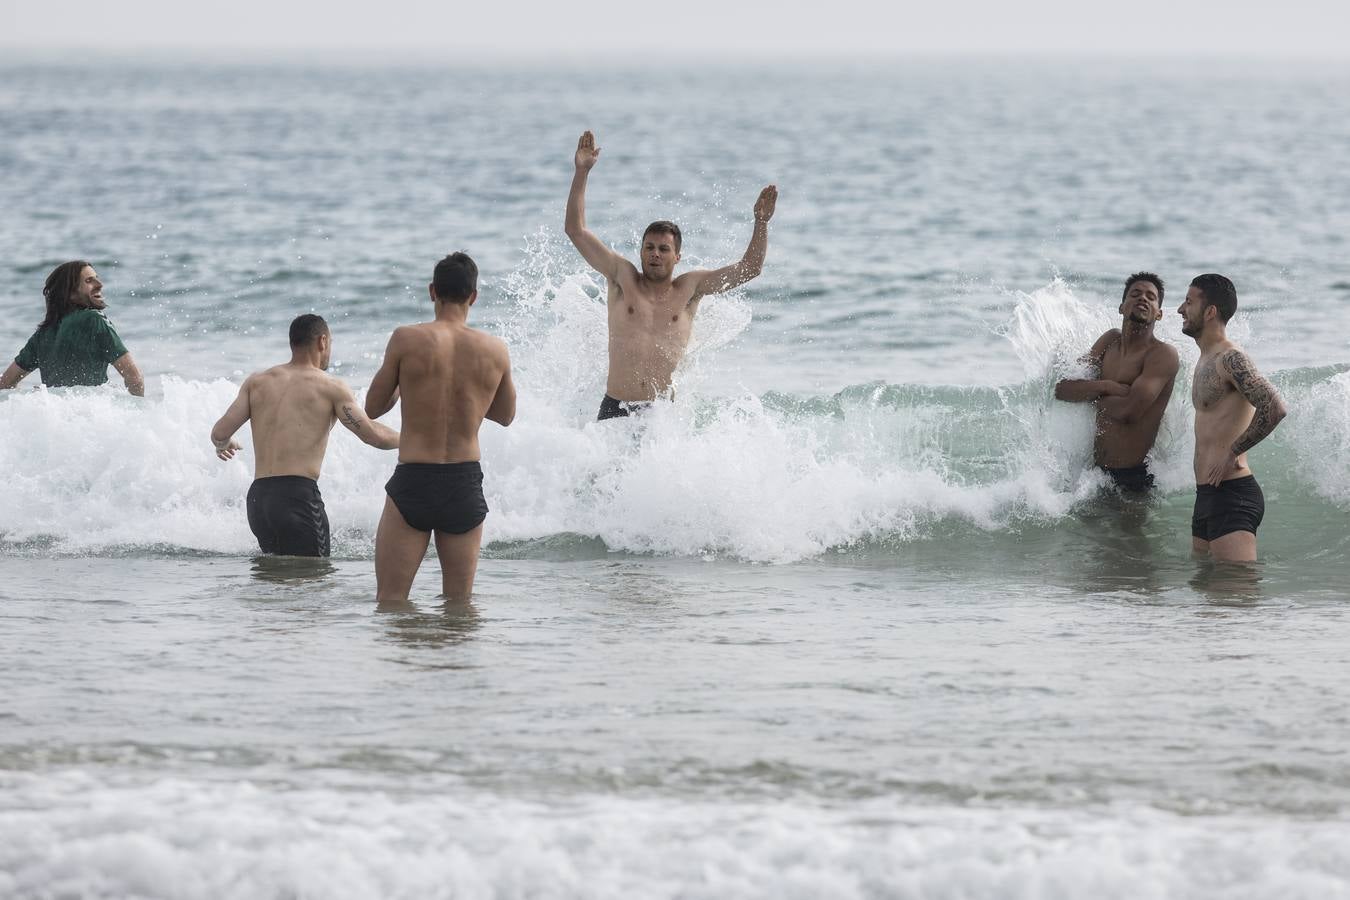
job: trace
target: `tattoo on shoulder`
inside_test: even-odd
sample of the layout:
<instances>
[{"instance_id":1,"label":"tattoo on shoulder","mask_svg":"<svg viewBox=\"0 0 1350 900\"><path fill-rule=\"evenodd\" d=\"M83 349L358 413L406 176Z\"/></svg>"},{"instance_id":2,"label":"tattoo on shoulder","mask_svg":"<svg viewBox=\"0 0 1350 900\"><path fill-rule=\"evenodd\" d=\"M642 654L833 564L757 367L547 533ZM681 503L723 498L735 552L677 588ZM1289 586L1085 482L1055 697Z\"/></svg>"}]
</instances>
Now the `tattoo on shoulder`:
<instances>
[{"instance_id":1,"label":"tattoo on shoulder","mask_svg":"<svg viewBox=\"0 0 1350 900\"><path fill-rule=\"evenodd\" d=\"M1274 392L1273 386L1258 372L1248 356L1239 349L1230 349L1222 354L1220 358L1240 393L1256 406L1258 398L1269 398Z\"/></svg>"}]
</instances>

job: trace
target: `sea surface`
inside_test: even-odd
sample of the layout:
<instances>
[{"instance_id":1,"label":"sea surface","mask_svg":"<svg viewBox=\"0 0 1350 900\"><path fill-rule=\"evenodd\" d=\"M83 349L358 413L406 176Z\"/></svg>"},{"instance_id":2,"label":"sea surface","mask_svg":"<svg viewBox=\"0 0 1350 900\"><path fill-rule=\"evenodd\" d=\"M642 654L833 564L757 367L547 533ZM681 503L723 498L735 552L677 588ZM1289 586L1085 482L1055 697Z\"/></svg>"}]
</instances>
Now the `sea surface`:
<instances>
[{"instance_id":1,"label":"sea surface","mask_svg":"<svg viewBox=\"0 0 1350 900\"><path fill-rule=\"evenodd\" d=\"M41 281L59 261L85 257L101 271L111 318L149 379L144 400L106 388L45 390L34 375L0 400L0 896L22 898L1350 898L1350 199L1350 63L962 60L846 65L596 67L308 62L236 65L111 57L73 62L37 56L0 63L0 355L16 353L42 317ZM430 316L425 287L436 259L459 248L476 257L483 276L470 320L510 343L520 400L515 424L481 432L489 515L474 601L443 607L434 558L423 567L409 612L374 611L373 536L393 458L336 431L321 478L336 548L327 562L259 558L243 512L253 456L217 461L207 435L248 372L287 359L286 325L302 311L323 314L334 329L333 371L363 395L393 327ZM630 256L647 221L671 217L684 228L684 266L724 265L744 251L760 187L780 187L764 274L737 293L704 301L674 398L640 421L593 422L606 375L604 290L561 233L575 140L590 127L603 151L588 192L590 227ZM1241 306L1230 330L1285 395L1291 415L1250 457L1268 502L1256 567L1217 566L1190 557L1193 346L1174 311L1196 273L1232 276ZM1168 281L1159 335L1179 347L1183 367L1151 462L1161 488L1151 503L1122 502L1091 467L1091 409L1052 400L1053 385L1118 314L1124 276L1146 268Z\"/></svg>"}]
</instances>

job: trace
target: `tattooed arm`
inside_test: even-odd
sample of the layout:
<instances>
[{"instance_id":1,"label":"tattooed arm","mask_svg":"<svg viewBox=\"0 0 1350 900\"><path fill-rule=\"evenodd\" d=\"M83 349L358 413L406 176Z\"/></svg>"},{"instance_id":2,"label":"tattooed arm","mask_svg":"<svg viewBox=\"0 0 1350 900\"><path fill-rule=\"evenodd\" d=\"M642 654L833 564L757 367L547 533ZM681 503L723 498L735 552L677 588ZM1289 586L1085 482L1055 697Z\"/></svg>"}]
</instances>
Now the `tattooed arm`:
<instances>
[{"instance_id":1,"label":"tattooed arm","mask_svg":"<svg viewBox=\"0 0 1350 900\"><path fill-rule=\"evenodd\" d=\"M337 420L364 442L379 449L398 449L400 434L385 425L372 421L363 408L355 399L350 389L339 381L334 380L335 387L334 410Z\"/></svg>"},{"instance_id":2,"label":"tattooed arm","mask_svg":"<svg viewBox=\"0 0 1350 900\"><path fill-rule=\"evenodd\" d=\"M1255 414L1250 425L1230 448L1235 457L1245 453L1269 435L1287 414L1286 405L1272 384L1258 372L1245 353L1236 348L1224 353L1220 359L1237 389L1255 409Z\"/></svg>"}]
</instances>

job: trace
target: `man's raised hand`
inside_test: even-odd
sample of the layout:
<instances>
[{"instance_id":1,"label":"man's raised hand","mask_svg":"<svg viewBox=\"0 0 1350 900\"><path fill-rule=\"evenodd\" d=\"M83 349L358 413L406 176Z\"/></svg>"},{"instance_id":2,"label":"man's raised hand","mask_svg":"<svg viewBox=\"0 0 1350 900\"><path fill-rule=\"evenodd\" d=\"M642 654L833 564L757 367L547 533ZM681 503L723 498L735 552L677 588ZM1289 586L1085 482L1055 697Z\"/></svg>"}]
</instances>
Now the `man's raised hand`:
<instances>
[{"instance_id":1,"label":"man's raised hand","mask_svg":"<svg viewBox=\"0 0 1350 900\"><path fill-rule=\"evenodd\" d=\"M600 153L600 149L596 147L593 133L587 129L580 137L575 157L575 165L578 170L588 170L594 166Z\"/></svg>"},{"instance_id":2,"label":"man's raised hand","mask_svg":"<svg viewBox=\"0 0 1350 900\"><path fill-rule=\"evenodd\" d=\"M777 196L777 189L775 185L769 185L762 190L754 206L754 214L756 221L766 222L771 219L775 211Z\"/></svg>"}]
</instances>

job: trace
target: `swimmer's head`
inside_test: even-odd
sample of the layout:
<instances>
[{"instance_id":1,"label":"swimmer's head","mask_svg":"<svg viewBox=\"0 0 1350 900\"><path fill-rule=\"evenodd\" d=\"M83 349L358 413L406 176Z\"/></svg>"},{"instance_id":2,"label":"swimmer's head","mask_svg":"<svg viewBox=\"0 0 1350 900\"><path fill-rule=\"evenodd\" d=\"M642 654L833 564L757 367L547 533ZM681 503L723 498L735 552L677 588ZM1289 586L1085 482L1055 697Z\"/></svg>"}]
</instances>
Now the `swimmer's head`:
<instances>
[{"instance_id":1,"label":"swimmer's head","mask_svg":"<svg viewBox=\"0 0 1350 900\"><path fill-rule=\"evenodd\" d=\"M476 300L478 271L476 264L468 255L462 252L454 252L437 263L429 289L433 302L464 304L471 304Z\"/></svg>"},{"instance_id":2,"label":"swimmer's head","mask_svg":"<svg viewBox=\"0 0 1350 900\"><path fill-rule=\"evenodd\" d=\"M1129 276L1126 280L1119 311L1131 321L1141 324L1147 324L1158 321L1162 315L1162 304L1165 292L1164 283L1158 275L1150 272L1138 272Z\"/></svg>"},{"instance_id":3,"label":"swimmer's head","mask_svg":"<svg viewBox=\"0 0 1350 900\"><path fill-rule=\"evenodd\" d=\"M1219 274L1209 273L1197 276L1191 282L1186 298L1178 309L1178 313L1183 317L1183 333L1195 338L1202 333L1209 322L1215 321L1225 326L1237 309L1236 289L1231 280Z\"/></svg>"},{"instance_id":4,"label":"swimmer's head","mask_svg":"<svg viewBox=\"0 0 1350 900\"><path fill-rule=\"evenodd\" d=\"M44 284L43 291L46 309L45 317L39 328L54 327L69 313L81 308L104 309L105 305L102 298L102 284L90 263L83 260L72 260L57 266L49 275Z\"/></svg>"},{"instance_id":5,"label":"swimmer's head","mask_svg":"<svg viewBox=\"0 0 1350 900\"><path fill-rule=\"evenodd\" d=\"M294 319L289 328L289 340L293 355L300 352L318 354L318 366L326 371L329 366L331 355L331 334L328 326L323 318L315 314L304 314Z\"/></svg>"},{"instance_id":6,"label":"swimmer's head","mask_svg":"<svg viewBox=\"0 0 1350 900\"><path fill-rule=\"evenodd\" d=\"M670 277L675 265L679 261L682 242L682 236L679 228L674 222L659 220L650 224L644 232L640 249L640 254L643 273L649 277L663 279Z\"/></svg>"}]
</instances>

